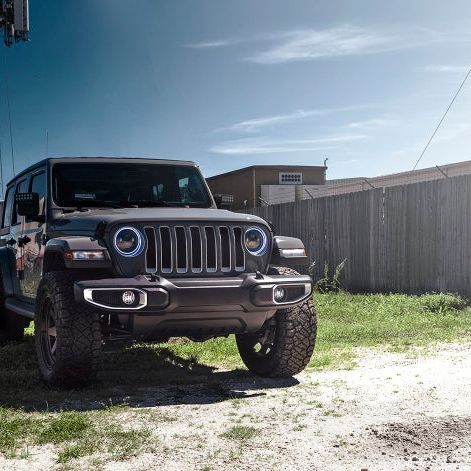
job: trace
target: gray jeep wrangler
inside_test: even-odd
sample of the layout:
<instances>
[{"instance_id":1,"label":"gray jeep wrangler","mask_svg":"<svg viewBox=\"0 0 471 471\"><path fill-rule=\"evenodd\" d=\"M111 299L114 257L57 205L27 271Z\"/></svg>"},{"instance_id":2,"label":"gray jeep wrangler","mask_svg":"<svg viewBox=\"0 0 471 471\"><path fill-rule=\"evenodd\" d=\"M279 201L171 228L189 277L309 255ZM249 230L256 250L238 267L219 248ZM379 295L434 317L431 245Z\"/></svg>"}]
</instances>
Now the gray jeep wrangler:
<instances>
[{"instance_id":1,"label":"gray jeep wrangler","mask_svg":"<svg viewBox=\"0 0 471 471\"><path fill-rule=\"evenodd\" d=\"M114 340L164 341L173 336L184 336L196 341L234 334L241 357L250 371L262 376L292 376L305 368L313 352L316 335L316 316L313 304L311 279L281 265L287 261L301 262L307 258L300 239L274 236L270 225L258 217L219 209L211 193L197 166L192 162L122 158L51 158L38 163L19 174L7 185L0 236L0 336L3 341L23 339L25 325L35 321L35 345L41 374L47 384L72 387L92 381L98 370L103 345Z\"/></svg>"}]
</instances>

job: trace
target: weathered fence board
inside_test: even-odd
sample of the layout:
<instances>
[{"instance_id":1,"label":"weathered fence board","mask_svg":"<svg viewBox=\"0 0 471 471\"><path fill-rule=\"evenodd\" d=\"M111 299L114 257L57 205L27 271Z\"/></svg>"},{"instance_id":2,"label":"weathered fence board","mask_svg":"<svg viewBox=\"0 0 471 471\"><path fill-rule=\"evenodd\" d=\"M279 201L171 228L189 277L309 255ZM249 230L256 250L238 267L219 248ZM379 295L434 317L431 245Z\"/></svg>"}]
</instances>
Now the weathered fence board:
<instances>
[{"instance_id":1,"label":"weathered fence board","mask_svg":"<svg viewBox=\"0 0 471 471\"><path fill-rule=\"evenodd\" d=\"M370 291L419 293L429 291L451 291L471 296L471 176L462 176L387 188L381 188L284 204L256 208L249 211L273 223L277 233L301 238L305 242L311 262L315 262L314 276L321 279L326 263L332 272L343 259L347 260L343 275L343 283L346 288L356 291Z\"/></svg>"}]
</instances>

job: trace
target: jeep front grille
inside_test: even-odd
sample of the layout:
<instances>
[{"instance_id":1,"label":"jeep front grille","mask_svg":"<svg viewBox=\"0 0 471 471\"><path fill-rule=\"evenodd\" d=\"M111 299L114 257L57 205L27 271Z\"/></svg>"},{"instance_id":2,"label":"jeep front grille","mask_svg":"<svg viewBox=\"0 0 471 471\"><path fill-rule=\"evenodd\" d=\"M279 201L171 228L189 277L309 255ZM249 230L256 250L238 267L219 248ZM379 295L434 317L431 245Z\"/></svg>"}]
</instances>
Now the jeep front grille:
<instances>
[{"instance_id":1,"label":"jeep front grille","mask_svg":"<svg viewBox=\"0 0 471 471\"><path fill-rule=\"evenodd\" d=\"M243 272L245 268L245 253L243 245L243 228L236 226L219 226L206 225L202 226L165 226L145 227L144 232L147 240L146 261L146 272L151 273L171 274L175 275L189 273Z\"/></svg>"}]
</instances>

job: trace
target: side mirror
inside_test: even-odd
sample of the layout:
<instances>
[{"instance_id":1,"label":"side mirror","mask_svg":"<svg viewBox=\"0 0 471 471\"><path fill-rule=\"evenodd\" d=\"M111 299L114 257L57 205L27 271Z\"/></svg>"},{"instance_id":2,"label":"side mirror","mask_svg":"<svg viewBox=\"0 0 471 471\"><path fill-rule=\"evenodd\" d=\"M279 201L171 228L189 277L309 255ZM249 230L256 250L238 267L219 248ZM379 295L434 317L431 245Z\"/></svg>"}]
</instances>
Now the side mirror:
<instances>
[{"instance_id":1,"label":"side mirror","mask_svg":"<svg viewBox=\"0 0 471 471\"><path fill-rule=\"evenodd\" d=\"M214 199L218 208L222 209L226 209L231 207L233 205L234 201L234 197L233 195L225 194L214 194Z\"/></svg>"},{"instance_id":2,"label":"side mirror","mask_svg":"<svg viewBox=\"0 0 471 471\"><path fill-rule=\"evenodd\" d=\"M17 193L15 196L16 209L19 216L25 216L29 218L36 218L39 214L39 193Z\"/></svg>"}]
</instances>

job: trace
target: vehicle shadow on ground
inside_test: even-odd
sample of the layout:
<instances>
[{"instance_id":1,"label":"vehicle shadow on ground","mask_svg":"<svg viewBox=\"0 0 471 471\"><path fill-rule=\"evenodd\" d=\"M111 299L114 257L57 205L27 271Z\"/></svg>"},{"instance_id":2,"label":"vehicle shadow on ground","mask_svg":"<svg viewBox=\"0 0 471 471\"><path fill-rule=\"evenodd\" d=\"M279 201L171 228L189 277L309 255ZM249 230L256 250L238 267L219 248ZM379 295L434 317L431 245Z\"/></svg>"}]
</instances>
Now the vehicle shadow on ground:
<instances>
[{"instance_id":1,"label":"vehicle shadow on ground","mask_svg":"<svg viewBox=\"0 0 471 471\"><path fill-rule=\"evenodd\" d=\"M150 407L180 404L208 404L231 400L241 400L266 394L267 389L287 388L299 384L295 378L280 379L259 378L242 369L223 371L174 354L170 349L153 345L137 345L104 354L103 364L97 381L93 385L77 390L63 390L47 388L42 382L39 376L32 339L28 339L24 343L8 345L0 348L0 405L4 407L19 408L29 411L85 410L100 410L112 405L126 404L133 407Z\"/></svg>"}]
</instances>

